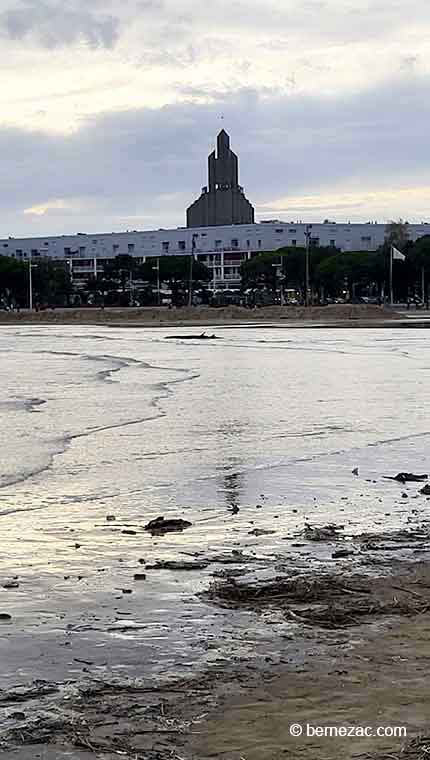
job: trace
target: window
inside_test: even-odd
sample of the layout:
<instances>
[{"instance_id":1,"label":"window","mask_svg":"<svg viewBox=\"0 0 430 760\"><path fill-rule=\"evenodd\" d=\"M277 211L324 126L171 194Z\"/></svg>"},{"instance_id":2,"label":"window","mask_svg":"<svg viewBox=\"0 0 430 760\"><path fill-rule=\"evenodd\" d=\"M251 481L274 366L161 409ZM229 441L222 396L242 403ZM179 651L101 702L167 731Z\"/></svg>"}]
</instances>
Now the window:
<instances>
[{"instance_id":1,"label":"window","mask_svg":"<svg viewBox=\"0 0 430 760\"><path fill-rule=\"evenodd\" d=\"M295 239L291 240L291 245L292 247L296 247L297 245L297 241L298 240Z\"/></svg>"},{"instance_id":2,"label":"window","mask_svg":"<svg viewBox=\"0 0 430 760\"><path fill-rule=\"evenodd\" d=\"M231 241L231 245L233 248L237 248L239 244L239 243L238 239L232 239Z\"/></svg>"},{"instance_id":3,"label":"window","mask_svg":"<svg viewBox=\"0 0 430 760\"><path fill-rule=\"evenodd\" d=\"M163 242L162 243L162 251L167 253L169 250L169 242L167 241Z\"/></svg>"},{"instance_id":4,"label":"window","mask_svg":"<svg viewBox=\"0 0 430 760\"><path fill-rule=\"evenodd\" d=\"M215 248L218 249L222 247L222 240L215 240Z\"/></svg>"},{"instance_id":5,"label":"window","mask_svg":"<svg viewBox=\"0 0 430 760\"><path fill-rule=\"evenodd\" d=\"M128 251L129 253L133 253L135 249L135 245L132 243L130 244L128 244Z\"/></svg>"},{"instance_id":6,"label":"window","mask_svg":"<svg viewBox=\"0 0 430 760\"><path fill-rule=\"evenodd\" d=\"M64 253L66 256L70 255L71 251L70 247L64 247Z\"/></svg>"},{"instance_id":7,"label":"window","mask_svg":"<svg viewBox=\"0 0 430 760\"><path fill-rule=\"evenodd\" d=\"M3 243L3 247L6 248L8 247L8 243Z\"/></svg>"},{"instance_id":8,"label":"window","mask_svg":"<svg viewBox=\"0 0 430 760\"><path fill-rule=\"evenodd\" d=\"M186 249L186 241L179 241L178 244L178 249L182 251L185 251Z\"/></svg>"},{"instance_id":9,"label":"window","mask_svg":"<svg viewBox=\"0 0 430 760\"><path fill-rule=\"evenodd\" d=\"M316 247L320 245L320 241L319 237L310 237L310 245Z\"/></svg>"},{"instance_id":10,"label":"window","mask_svg":"<svg viewBox=\"0 0 430 760\"><path fill-rule=\"evenodd\" d=\"M284 230L280 228L279 228L275 230L276 234L283 234Z\"/></svg>"},{"instance_id":11,"label":"window","mask_svg":"<svg viewBox=\"0 0 430 760\"><path fill-rule=\"evenodd\" d=\"M94 245L95 245L99 242L97 240L93 240L92 243Z\"/></svg>"},{"instance_id":12,"label":"window","mask_svg":"<svg viewBox=\"0 0 430 760\"><path fill-rule=\"evenodd\" d=\"M113 251L114 253L118 251L119 250L119 246L118 244L114 244L113 247Z\"/></svg>"},{"instance_id":13,"label":"window","mask_svg":"<svg viewBox=\"0 0 430 760\"><path fill-rule=\"evenodd\" d=\"M23 252L21 249L16 249L16 253L18 256L22 256Z\"/></svg>"},{"instance_id":14,"label":"window","mask_svg":"<svg viewBox=\"0 0 430 760\"><path fill-rule=\"evenodd\" d=\"M361 242L368 243L372 242L371 241L371 236L362 236L361 238Z\"/></svg>"},{"instance_id":15,"label":"window","mask_svg":"<svg viewBox=\"0 0 430 760\"><path fill-rule=\"evenodd\" d=\"M335 239L331 239L330 241L330 245L331 247L335 247L336 243Z\"/></svg>"},{"instance_id":16,"label":"window","mask_svg":"<svg viewBox=\"0 0 430 760\"><path fill-rule=\"evenodd\" d=\"M38 249L31 249L31 255L34 256L38 256L40 255Z\"/></svg>"},{"instance_id":17,"label":"window","mask_svg":"<svg viewBox=\"0 0 430 760\"><path fill-rule=\"evenodd\" d=\"M81 246L80 248L79 246L79 254L85 254L86 248L85 246Z\"/></svg>"},{"instance_id":18,"label":"window","mask_svg":"<svg viewBox=\"0 0 430 760\"><path fill-rule=\"evenodd\" d=\"M249 249L251 244L250 245L250 241L249 238L246 242L247 246L247 249Z\"/></svg>"},{"instance_id":19,"label":"window","mask_svg":"<svg viewBox=\"0 0 430 760\"><path fill-rule=\"evenodd\" d=\"M289 233L294 234L296 234L297 230L295 229L289 229Z\"/></svg>"},{"instance_id":20,"label":"window","mask_svg":"<svg viewBox=\"0 0 430 760\"><path fill-rule=\"evenodd\" d=\"M45 248L47 246L49 246L49 242L45 241L44 244Z\"/></svg>"},{"instance_id":21,"label":"window","mask_svg":"<svg viewBox=\"0 0 430 760\"><path fill-rule=\"evenodd\" d=\"M262 245L262 241L260 240L258 240L258 246L260 249Z\"/></svg>"}]
</instances>

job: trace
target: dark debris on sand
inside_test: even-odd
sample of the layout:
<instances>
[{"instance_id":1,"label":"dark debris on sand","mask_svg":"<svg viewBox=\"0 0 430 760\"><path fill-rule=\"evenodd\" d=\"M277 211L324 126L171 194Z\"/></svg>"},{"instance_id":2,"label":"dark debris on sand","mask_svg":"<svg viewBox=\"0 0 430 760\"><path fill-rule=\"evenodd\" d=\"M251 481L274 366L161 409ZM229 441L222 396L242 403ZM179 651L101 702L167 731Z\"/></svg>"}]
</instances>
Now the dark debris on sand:
<instances>
[{"instance_id":1,"label":"dark debris on sand","mask_svg":"<svg viewBox=\"0 0 430 760\"><path fill-rule=\"evenodd\" d=\"M62 758L64 752L75 758L74 750L84 750L100 758L122 757L126 760L183 760L181 748L185 743L187 735L193 728L195 718L186 717L178 702L178 695L186 694L189 701L194 700L203 710L207 698L197 682L177 682L158 687L135 681L124 681L116 680L111 683L95 680L75 686L72 695L65 696L60 693L54 702L42 700L48 695L47 684L41 683L19 691L19 701L34 700L38 695L41 699L40 708L27 719L25 713L16 713L15 725L11 725L0 733L0 753L26 746L29 751L36 746L57 750ZM6 708L17 700L17 691L2 692L2 703ZM60 691L57 686L51 686L56 692Z\"/></svg>"},{"instance_id":2,"label":"dark debris on sand","mask_svg":"<svg viewBox=\"0 0 430 760\"><path fill-rule=\"evenodd\" d=\"M387 753L385 752L374 754L370 754L362 755L363 760L427 760L430 756L430 733L415 738L410 741L401 748L400 751Z\"/></svg>"},{"instance_id":3,"label":"dark debris on sand","mask_svg":"<svg viewBox=\"0 0 430 760\"><path fill-rule=\"evenodd\" d=\"M287 619L309 626L328 629L348 627L391 616L416 616L430 611L430 562L402 561L388 574L376 576L346 570L342 572L292 572L285 576L279 576L271 580L245 579L230 577L214 580L203 597L224 607L245 608L260 611L270 606L282 611ZM415 535L421 539L423 535L417 531Z\"/></svg>"},{"instance_id":4,"label":"dark debris on sand","mask_svg":"<svg viewBox=\"0 0 430 760\"><path fill-rule=\"evenodd\" d=\"M145 531L147 531L154 535L162 535L171 532L180 532L192 526L191 522L182 519L170 518L165 518L161 516L149 522L145 527Z\"/></svg>"}]
</instances>

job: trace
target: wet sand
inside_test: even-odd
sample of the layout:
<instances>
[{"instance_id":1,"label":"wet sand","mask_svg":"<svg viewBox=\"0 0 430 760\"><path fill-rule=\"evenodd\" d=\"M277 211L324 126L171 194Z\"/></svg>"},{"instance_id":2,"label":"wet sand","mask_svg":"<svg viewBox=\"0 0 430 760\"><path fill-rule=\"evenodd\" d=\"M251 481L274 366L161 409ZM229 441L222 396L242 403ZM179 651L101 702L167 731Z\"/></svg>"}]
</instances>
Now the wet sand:
<instances>
[{"instance_id":1,"label":"wet sand","mask_svg":"<svg viewBox=\"0 0 430 760\"><path fill-rule=\"evenodd\" d=\"M428 730L430 627L430 562L427 558L430 533L426 522L416 528L373 536L357 536L347 545L360 556L355 564L347 557L328 576L326 568L299 572L287 557L283 567L245 568L245 582L231 571L229 580L215 581L211 602L250 609L270 631L282 618L290 623L278 640L277 649L253 661L233 656L216 661L203 674L173 679L159 677L157 682L95 674L88 668L86 677L61 683L35 682L29 687L11 688L0 692L0 703L10 725L1 737L2 755L8 760L67 758L82 760L93 757L109 760L121 756L129 760L208 760L214 758L229 760L280 760L285 757L325 760L364 758L371 760L402 760L401 748L409 741ZM340 738L292 737L290 731L291 724L306 726L395 727L406 729L407 738L349 737ZM348 608L353 618L340 622L330 614L322 625L303 616L310 605L320 610L321 603ZM250 590L230 600L218 592L228 584ZM371 600L364 617L357 617L361 600ZM426 756L417 752L406 756L418 760ZM297 605L304 610L297 616Z\"/></svg>"},{"instance_id":2,"label":"wet sand","mask_svg":"<svg viewBox=\"0 0 430 760\"><path fill-rule=\"evenodd\" d=\"M200 734L190 740L193 757L256 760L280 760L285 757L309 760L352 760L356 758L396 760L404 756L399 753L406 740L391 738L345 738L291 737L290 724L318 726L384 726L406 727L409 738L429 731L428 707L430 688L427 674L430 655L430 615L426 614L410 620L392 620L388 625L360 627L353 634L341 631L324 638L324 656L315 650L301 668L284 665L272 669L262 683L239 687L237 696L233 693L221 695L220 704L200 727Z\"/></svg>"}]
</instances>

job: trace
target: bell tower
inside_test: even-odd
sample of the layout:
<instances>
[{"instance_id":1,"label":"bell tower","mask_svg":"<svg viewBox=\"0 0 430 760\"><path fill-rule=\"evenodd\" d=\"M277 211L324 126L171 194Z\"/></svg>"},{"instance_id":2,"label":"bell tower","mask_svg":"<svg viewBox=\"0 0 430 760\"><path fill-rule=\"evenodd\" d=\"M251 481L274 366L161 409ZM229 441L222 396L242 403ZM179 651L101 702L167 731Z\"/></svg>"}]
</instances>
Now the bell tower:
<instances>
[{"instance_id":1,"label":"bell tower","mask_svg":"<svg viewBox=\"0 0 430 760\"><path fill-rule=\"evenodd\" d=\"M242 188L239 184L238 156L230 149L230 137L224 129L219 134L217 140L217 150L212 152L208 159L208 186L203 188L200 198L187 209L187 227L197 227L254 223L254 209L245 196Z\"/></svg>"}]
</instances>

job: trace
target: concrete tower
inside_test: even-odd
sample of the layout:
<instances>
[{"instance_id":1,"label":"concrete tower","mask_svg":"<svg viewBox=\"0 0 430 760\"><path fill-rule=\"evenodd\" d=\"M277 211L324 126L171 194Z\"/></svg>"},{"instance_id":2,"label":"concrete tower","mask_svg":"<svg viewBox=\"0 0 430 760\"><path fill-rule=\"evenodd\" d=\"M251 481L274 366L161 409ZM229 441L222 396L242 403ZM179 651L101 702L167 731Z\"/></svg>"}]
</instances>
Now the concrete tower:
<instances>
[{"instance_id":1,"label":"concrete tower","mask_svg":"<svg viewBox=\"0 0 430 760\"><path fill-rule=\"evenodd\" d=\"M208 160L208 186L203 188L201 196L187 209L187 226L191 228L237 224L254 224L254 209L245 196L242 188L239 184L238 159L236 155L230 148L230 138L224 129L219 134L217 140L217 154L214 150Z\"/></svg>"}]
</instances>

